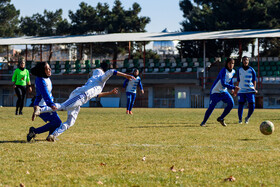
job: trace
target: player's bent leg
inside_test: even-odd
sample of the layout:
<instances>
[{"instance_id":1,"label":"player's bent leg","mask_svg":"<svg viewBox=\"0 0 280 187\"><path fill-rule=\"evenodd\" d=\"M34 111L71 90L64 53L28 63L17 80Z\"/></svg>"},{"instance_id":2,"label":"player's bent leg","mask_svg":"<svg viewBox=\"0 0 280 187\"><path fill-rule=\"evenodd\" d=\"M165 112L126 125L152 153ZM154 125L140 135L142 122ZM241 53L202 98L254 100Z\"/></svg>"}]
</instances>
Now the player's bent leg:
<instances>
[{"instance_id":1,"label":"player's bent leg","mask_svg":"<svg viewBox=\"0 0 280 187\"><path fill-rule=\"evenodd\" d=\"M203 120L201 124L199 125L203 127L206 126L206 123L208 119L212 113L215 108L216 104L220 101L219 97L220 93L219 95L212 94L210 97L210 103L208 108L206 112L205 113L204 119Z\"/></svg>"},{"instance_id":2,"label":"player's bent leg","mask_svg":"<svg viewBox=\"0 0 280 187\"><path fill-rule=\"evenodd\" d=\"M217 120L220 124L221 123L222 126L227 126L224 120L224 119L229 113L232 110L234 103L232 96L227 92L226 92L224 93L223 93L222 97L222 101L225 103L227 103L227 105L223 112L221 116L217 118Z\"/></svg>"}]
</instances>

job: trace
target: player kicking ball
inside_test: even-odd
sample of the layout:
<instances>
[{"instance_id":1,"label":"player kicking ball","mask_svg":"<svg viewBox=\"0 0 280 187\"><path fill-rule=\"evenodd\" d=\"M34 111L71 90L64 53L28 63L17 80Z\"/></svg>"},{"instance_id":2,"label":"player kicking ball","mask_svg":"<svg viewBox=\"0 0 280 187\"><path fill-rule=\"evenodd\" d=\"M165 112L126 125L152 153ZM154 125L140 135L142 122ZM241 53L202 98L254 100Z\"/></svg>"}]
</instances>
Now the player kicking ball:
<instances>
[{"instance_id":1,"label":"player kicking ball","mask_svg":"<svg viewBox=\"0 0 280 187\"><path fill-rule=\"evenodd\" d=\"M101 69L96 69L92 71L90 77L84 86L76 88L70 95L68 99L64 103L60 104L59 103L55 103L58 111L67 110L68 114L67 120L63 123L50 135L47 138L48 141L55 141L56 137L57 137L69 128L74 125L78 115L81 106L86 103L91 99L95 97L101 97L112 94L116 94L119 92L116 88L109 92L102 92L107 80L113 75L121 76L126 78L130 80L135 79L133 76L111 69L107 71L110 65L103 61L100 66ZM38 106L34 106L34 112L32 116L32 120L34 120L36 116L41 115L39 114L53 111L53 109L47 106L41 108Z\"/></svg>"},{"instance_id":2,"label":"player kicking ball","mask_svg":"<svg viewBox=\"0 0 280 187\"><path fill-rule=\"evenodd\" d=\"M233 85L233 78L235 73L234 66L234 60L230 58L229 57L226 61L225 66L219 73L217 78L211 88L210 95L210 102L209 107L206 112L204 118L204 119L200 125L202 127L206 126L206 123L208 119L212 113L215 108L216 104L221 101L222 101L227 104L226 109L225 107L224 111L221 116L217 118L217 121L223 126L227 126L224 120L228 113L232 110L234 103L232 96L229 94L228 89L232 90L232 94L236 94L239 89L239 87Z\"/></svg>"}]
</instances>

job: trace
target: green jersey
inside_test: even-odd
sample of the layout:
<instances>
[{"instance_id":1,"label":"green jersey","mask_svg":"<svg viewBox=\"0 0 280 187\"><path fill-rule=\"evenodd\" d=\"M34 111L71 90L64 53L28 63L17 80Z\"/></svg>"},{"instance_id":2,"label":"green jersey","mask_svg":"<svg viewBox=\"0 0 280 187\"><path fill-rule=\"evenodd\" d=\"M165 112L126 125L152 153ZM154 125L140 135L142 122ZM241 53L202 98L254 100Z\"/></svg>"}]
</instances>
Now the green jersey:
<instances>
[{"instance_id":1,"label":"green jersey","mask_svg":"<svg viewBox=\"0 0 280 187\"><path fill-rule=\"evenodd\" d=\"M26 69L23 70L23 71L18 68L14 71L12 78L12 82L16 83L15 84L15 85L26 86L27 83L31 81L30 80L29 71Z\"/></svg>"}]
</instances>

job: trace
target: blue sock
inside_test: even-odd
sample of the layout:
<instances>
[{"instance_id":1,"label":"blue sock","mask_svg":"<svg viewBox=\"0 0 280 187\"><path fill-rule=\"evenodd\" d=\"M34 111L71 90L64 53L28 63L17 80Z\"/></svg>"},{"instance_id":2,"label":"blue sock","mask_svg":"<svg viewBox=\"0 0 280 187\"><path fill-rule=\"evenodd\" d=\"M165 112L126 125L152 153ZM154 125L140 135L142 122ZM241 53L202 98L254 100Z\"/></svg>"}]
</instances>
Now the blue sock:
<instances>
[{"instance_id":1,"label":"blue sock","mask_svg":"<svg viewBox=\"0 0 280 187\"><path fill-rule=\"evenodd\" d=\"M249 108L247 118L250 118L254 111L255 107L255 103L249 103Z\"/></svg>"},{"instance_id":2,"label":"blue sock","mask_svg":"<svg viewBox=\"0 0 280 187\"><path fill-rule=\"evenodd\" d=\"M238 111L238 115L240 122L242 120L243 112L244 104L246 103L241 102L243 103L239 103Z\"/></svg>"}]
</instances>

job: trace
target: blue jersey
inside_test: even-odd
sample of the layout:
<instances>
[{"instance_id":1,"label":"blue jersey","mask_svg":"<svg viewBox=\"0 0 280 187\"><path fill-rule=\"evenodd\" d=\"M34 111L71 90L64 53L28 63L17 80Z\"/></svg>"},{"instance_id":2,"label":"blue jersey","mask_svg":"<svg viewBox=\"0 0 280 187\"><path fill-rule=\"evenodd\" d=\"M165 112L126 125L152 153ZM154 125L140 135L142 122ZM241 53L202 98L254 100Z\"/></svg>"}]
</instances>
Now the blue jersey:
<instances>
[{"instance_id":1,"label":"blue jersey","mask_svg":"<svg viewBox=\"0 0 280 187\"><path fill-rule=\"evenodd\" d=\"M50 79L48 78L37 77L35 80L36 94L36 98L34 102L34 106L38 106L36 105L42 106L46 105L51 107L51 106L55 105L53 101L53 97L51 92L52 90L52 83Z\"/></svg>"},{"instance_id":2,"label":"blue jersey","mask_svg":"<svg viewBox=\"0 0 280 187\"><path fill-rule=\"evenodd\" d=\"M126 86L126 92L135 93L136 93L137 89L137 86L139 86L142 91L143 89L143 87L141 81L141 79L138 75L135 80L130 80L130 82L127 78L124 82L123 87L124 89Z\"/></svg>"},{"instance_id":3,"label":"blue jersey","mask_svg":"<svg viewBox=\"0 0 280 187\"><path fill-rule=\"evenodd\" d=\"M248 66L250 67L246 70L243 69L243 67L239 68L237 72L237 81L239 82L239 86L240 88L239 93L250 93L255 92L255 88L254 83L256 80L256 74L255 70L252 67Z\"/></svg>"},{"instance_id":4,"label":"blue jersey","mask_svg":"<svg viewBox=\"0 0 280 187\"><path fill-rule=\"evenodd\" d=\"M233 68L231 72L229 71L225 68L223 68L219 73L217 78L211 88L211 90L210 94L216 93L220 93L227 92L227 89L233 89L236 87L233 84L233 79L235 72L235 71Z\"/></svg>"}]
</instances>

